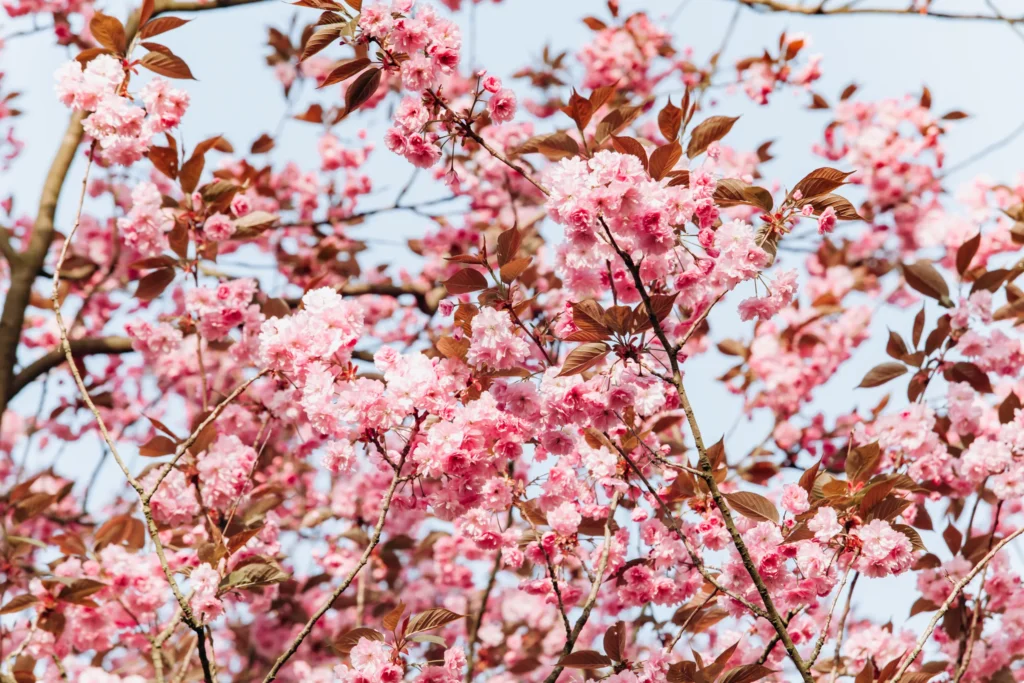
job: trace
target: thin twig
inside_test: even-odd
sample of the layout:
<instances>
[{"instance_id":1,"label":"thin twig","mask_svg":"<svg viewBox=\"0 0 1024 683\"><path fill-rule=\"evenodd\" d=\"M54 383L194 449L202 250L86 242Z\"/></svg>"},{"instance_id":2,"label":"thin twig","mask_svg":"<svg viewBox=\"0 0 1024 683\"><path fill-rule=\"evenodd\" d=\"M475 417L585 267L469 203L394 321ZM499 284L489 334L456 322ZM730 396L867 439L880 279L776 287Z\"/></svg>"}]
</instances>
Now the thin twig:
<instances>
[{"instance_id":1,"label":"thin twig","mask_svg":"<svg viewBox=\"0 0 1024 683\"><path fill-rule=\"evenodd\" d=\"M839 621L836 646L830 678L830 683L834 683L840 661L841 651L844 635L846 622L851 609L853 593L859 578L859 572L855 573L851 583L843 613Z\"/></svg>"},{"instance_id":2,"label":"thin twig","mask_svg":"<svg viewBox=\"0 0 1024 683\"><path fill-rule=\"evenodd\" d=\"M807 662L807 667L813 667L821 651L825 641L828 637L828 632L832 618L854 565L859 554L859 551L853 557L844 574L826 618L825 623L813 650Z\"/></svg>"},{"instance_id":3,"label":"thin twig","mask_svg":"<svg viewBox=\"0 0 1024 683\"><path fill-rule=\"evenodd\" d=\"M496 582L497 575L501 567L502 561L502 553L499 549L496 555L486 586L482 595L479 609L469 624L467 654L466 652L467 670L464 683L470 683L473 677L474 669L476 648L479 631L486 613L490 594ZM510 507L506 524L506 529L512 525L514 507Z\"/></svg>"},{"instance_id":4,"label":"thin twig","mask_svg":"<svg viewBox=\"0 0 1024 683\"><path fill-rule=\"evenodd\" d=\"M616 491L612 499L609 512L604 531L604 543L596 572L596 580L592 583L590 592L583 606L583 610L562 650L562 657L571 653L576 641L587 621L595 603L607 569L611 545L611 524L619 503L621 492ZM554 683L565 668L559 663L543 683Z\"/></svg>"},{"instance_id":5,"label":"thin twig","mask_svg":"<svg viewBox=\"0 0 1024 683\"><path fill-rule=\"evenodd\" d=\"M839 17L860 14L870 14L905 17L924 17L938 19L944 19L986 21L1004 21L1014 24L1024 22L1024 16L1011 18L1001 18L997 16L981 14L959 14L927 10L923 12L917 10L912 6L905 9L895 8L869 7L864 8L858 7L852 2L833 9L825 9L821 5L807 6L785 3L778 0L734 0L747 7L773 12L789 13L817 17Z\"/></svg>"},{"instance_id":6,"label":"thin twig","mask_svg":"<svg viewBox=\"0 0 1024 683\"><path fill-rule=\"evenodd\" d=\"M396 466L394 475L382 501L380 513L372 536L359 561L324 603L309 619L296 637L274 663L263 682L268 683L275 680L280 670L296 652L318 621L332 606L337 599L351 584L360 571L366 564L379 542L394 494L400 484L410 478L401 476L401 471L414 442L423 418L417 417L415 426Z\"/></svg>"},{"instance_id":7,"label":"thin twig","mask_svg":"<svg viewBox=\"0 0 1024 683\"><path fill-rule=\"evenodd\" d=\"M936 627L950 607L964 589L979 573L983 571L992 558L1004 547L1016 538L1024 533L1024 526L1010 534L991 549L972 570L959 581L954 584L952 591L930 620L929 625L919 638L914 648L907 656L898 670L892 683L899 683L913 662L921 652Z\"/></svg>"}]
</instances>

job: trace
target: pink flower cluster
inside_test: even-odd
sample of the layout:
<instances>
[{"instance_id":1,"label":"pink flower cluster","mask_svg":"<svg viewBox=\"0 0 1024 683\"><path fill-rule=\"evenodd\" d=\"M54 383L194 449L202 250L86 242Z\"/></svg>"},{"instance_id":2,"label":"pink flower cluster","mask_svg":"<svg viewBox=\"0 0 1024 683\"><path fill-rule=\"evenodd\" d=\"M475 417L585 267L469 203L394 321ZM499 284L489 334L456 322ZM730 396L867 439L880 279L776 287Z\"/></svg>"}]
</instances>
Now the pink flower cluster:
<instances>
[{"instance_id":1,"label":"pink flower cluster","mask_svg":"<svg viewBox=\"0 0 1024 683\"><path fill-rule=\"evenodd\" d=\"M133 188L131 194L131 208L126 216L117 220L118 229L125 244L141 257L157 256L168 248L166 233L173 227L173 220L162 206L162 199L160 191L152 182L141 182Z\"/></svg>"},{"instance_id":2,"label":"pink flower cluster","mask_svg":"<svg viewBox=\"0 0 1024 683\"><path fill-rule=\"evenodd\" d=\"M102 159L109 163L129 166L140 160L149 149L151 136L170 130L178 125L189 103L189 97L184 91L172 88L166 80L155 78L138 93L146 108L136 106L126 91L128 76L121 61L105 53L94 58L84 67L76 59L65 63L56 73L58 97L62 103L76 111L91 112L82 123L85 131L98 142Z\"/></svg>"},{"instance_id":3,"label":"pink flower cluster","mask_svg":"<svg viewBox=\"0 0 1024 683\"><path fill-rule=\"evenodd\" d=\"M804 34L794 33L784 33L779 43L780 56L774 58L766 51L763 56L741 60L736 64L738 80L747 96L755 102L761 105L767 104L770 95L777 89L786 84L807 87L821 77L820 64L822 60L822 54L813 54L804 62L800 57L804 49L810 45L810 38Z\"/></svg>"},{"instance_id":4,"label":"pink flower cluster","mask_svg":"<svg viewBox=\"0 0 1024 683\"><path fill-rule=\"evenodd\" d=\"M914 560L911 543L906 535L897 531L886 521L876 519L855 530L853 535L859 539L863 545L856 563L858 571L869 577L878 577L900 574L909 569Z\"/></svg>"},{"instance_id":5,"label":"pink flower cluster","mask_svg":"<svg viewBox=\"0 0 1024 683\"><path fill-rule=\"evenodd\" d=\"M778 273L769 287L769 292L768 296L746 299L739 304L739 312L742 320L749 320L755 318L766 320L772 317L785 307L791 304L797 294L797 274L795 270L789 270Z\"/></svg>"},{"instance_id":6,"label":"pink flower cluster","mask_svg":"<svg viewBox=\"0 0 1024 683\"><path fill-rule=\"evenodd\" d=\"M224 338L233 328L248 323L257 324L262 318L258 305L252 302L257 290L257 282L248 277L221 283L214 288L205 286L190 289L185 296L186 309L196 322L203 337L209 341L216 341Z\"/></svg>"},{"instance_id":7,"label":"pink flower cluster","mask_svg":"<svg viewBox=\"0 0 1024 683\"><path fill-rule=\"evenodd\" d=\"M482 308L474 317L471 325L472 333L470 346L466 359L471 365L484 366L494 370L503 370L518 367L529 357L530 348L528 342L516 334L509 313L492 308Z\"/></svg>"},{"instance_id":8,"label":"pink flower cluster","mask_svg":"<svg viewBox=\"0 0 1024 683\"><path fill-rule=\"evenodd\" d=\"M424 129L429 119L429 112L417 97L405 97L397 108L392 127L385 134L384 141L389 150L406 158L410 163L419 168L430 168L440 159L441 153L437 143L439 136Z\"/></svg>"},{"instance_id":9,"label":"pink flower cluster","mask_svg":"<svg viewBox=\"0 0 1024 683\"><path fill-rule=\"evenodd\" d=\"M126 323L125 328L128 335L132 340L132 347L137 351L142 354L148 364L154 365L164 357L177 351L181 344L183 337L182 333L179 329L168 323L161 323L153 324L143 320L137 319Z\"/></svg>"},{"instance_id":10,"label":"pink flower cluster","mask_svg":"<svg viewBox=\"0 0 1024 683\"><path fill-rule=\"evenodd\" d=\"M260 358L267 368L285 373L295 381L304 383L309 371L323 372L326 365L346 365L351 357L351 352L363 332L363 313L360 304L346 300L331 288L320 288L307 292L302 299L302 307L290 316L265 320L260 335Z\"/></svg>"},{"instance_id":11,"label":"pink flower cluster","mask_svg":"<svg viewBox=\"0 0 1024 683\"><path fill-rule=\"evenodd\" d=\"M578 52L577 58L586 70L582 84L584 88L592 89L617 83L622 88L646 95L670 70L658 75L649 73L655 60L670 43L670 35L662 28L657 25L644 13L636 13L627 18L621 26L612 26L604 28Z\"/></svg>"},{"instance_id":12,"label":"pink flower cluster","mask_svg":"<svg viewBox=\"0 0 1024 683\"><path fill-rule=\"evenodd\" d=\"M189 576L189 581L193 592L190 599L190 606L195 614L202 623L207 623L215 619L223 613L223 606L218 597L218 591L220 580L220 574L208 563L204 563L192 570Z\"/></svg>"},{"instance_id":13,"label":"pink flower cluster","mask_svg":"<svg viewBox=\"0 0 1024 683\"><path fill-rule=\"evenodd\" d=\"M225 512L241 497L250 481L250 475L257 458L257 453L252 447L245 444L234 434L219 436L206 452L199 457L197 467L200 478L203 505L209 509Z\"/></svg>"}]
</instances>

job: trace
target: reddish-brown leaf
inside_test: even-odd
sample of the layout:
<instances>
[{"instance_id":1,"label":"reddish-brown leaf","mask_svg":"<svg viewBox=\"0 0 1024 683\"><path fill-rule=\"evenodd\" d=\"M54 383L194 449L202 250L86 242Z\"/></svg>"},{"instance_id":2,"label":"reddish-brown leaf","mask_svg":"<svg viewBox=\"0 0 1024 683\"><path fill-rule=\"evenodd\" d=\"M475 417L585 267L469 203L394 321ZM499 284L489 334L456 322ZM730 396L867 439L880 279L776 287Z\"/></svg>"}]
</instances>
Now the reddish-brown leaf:
<instances>
[{"instance_id":1,"label":"reddish-brown leaf","mask_svg":"<svg viewBox=\"0 0 1024 683\"><path fill-rule=\"evenodd\" d=\"M195 79L187 64L180 58L173 54L169 54L160 52L149 52L140 61L141 65L156 73L170 78L181 79Z\"/></svg>"},{"instance_id":2,"label":"reddish-brown leaf","mask_svg":"<svg viewBox=\"0 0 1024 683\"><path fill-rule=\"evenodd\" d=\"M649 168L649 172L652 178L656 180L660 180L670 171L671 171L682 155L682 149L678 141L674 140L663 146L661 146L654 150L650 157Z\"/></svg>"},{"instance_id":3,"label":"reddish-brown leaf","mask_svg":"<svg viewBox=\"0 0 1024 683\"><path fill-rule=\"evenodd\" d=\"M686 151L687 157L692 159L705 151L711 144L720 140L728 134L739 117L712 116L695 127L690 136Z\"/></svg>"},{"instance_id":4,"label":"reddish-brown leaf","mask_svg":"<svg viewBox=\"0 0 1024 683\"><path fill-rule=\"evenodd\" d=\"M155 9L155 0L143 0L140 9L139 25L144 26L148 23Z\"/></svg>"},{"instance_id":5,"label":"reddish-brown leaf","mask_svg":"<svg viewBox=\"0 0 1024 683\"><path fill-rule=\"evenodd\" d=\"M558 665L568 668L579 669L592 669L612 666L613 662L608 656L593 650L578 650L562 657Z\"/></svg>"},{"instance_id":6,"label":"reddish-brown leaf","mask_svg":"<svg viewBox=\"0 0 1024 683\"><path fill-rule=\"evenodd\" d=\"M409 622L406 631L406 635L410 635L431 630L442 627L452 622L465 618L465 615L458 614L443 608L433 608L412 617Z\"/></svg>"},{"instance_id":7,"label":"reddish-brown leaf","mask_svg":"<svg viewBox=\"0 0 1024 683\"><path fill-rule=\"evenodd\" d=\"M89 28L94 38L103 46L119 54L124 54L127 46L125 30L120 20L97 11L90 20Z\"/></svg>"},{"instance_id":8,"label":"reddish-brown leaf","mask_svg":"<svg viewBox=\"0 0 1024 683\"><path fill-rule=\"evenodd\" d=\"M954 526L950 523L944 531L943 530L942 536L948 548L953 555L956 555L959 551L962 545L963 539L963 534Z\"/></svg>"},{"instance_id":9,"label":"reddish-brown leaf","mask_svg":"<svg viewBox=\"0 0 1024 683\"><path fill-rule=\"evenodd\" d=\"M671 141L676 140L679 134L683 113L682 109L673 105L670 98L667 103L660 111L657 118L659 129L665 139Z\"/></svg>"},{"instance_id":10,"label":"reddish-brown leaf","mask_svg":"<svg viewBox=\"0 0 1024 683\"><path fill-rule=\"evenodd\" d=\"M178 17L167 16L165 17L159 17L143 25L139 33L140 39L146 39L175 29L187 24L191 20L182 19Z\"/></svg>"},{"instance_id":11,"label":"reddish-brown leaf","mask_svg":"<svg viewBox=\"0 0 1024 683\"><path fill-rule=\"evenodd\" d=\"M624 621L619 621L607 629L603 637L603 644L606 654L614 661L624 661L627 645L627 629Z\"/></svg>"},{"instance_id":12,"label":"reddish-brown leaf","mask_svg":"<svg viewBox=\"0 0 1024 683\"><path fill-rule=\"evenodd\" d=\"M600 363L610 350L609 346L602 342L590 342L581 345L568 354L563 364L558 376L569 376L582 373Z\"/></svg>"},{"instance_id":13,"label":"reddish-brown leaf","mask_svg":"<svg viewBox=\"0 0 1024 683\"><path fill-rule=\"evenodd\" d=\"M355 78L353 82L347 87L345 94L346 113L350 113L367 101L376 91L380 83L382 73L380 69L368 69Z\"/></svg>"},{"instance_id":14,"label":"reddish-brown leaf","mask_svg":"<svg viewBox=\"0 0 1024 683\"><path fill-rule=\"evenodd\" d=\"M175 151L167 147L159 146L155 146L150 148L147 155L154 167L166 176L172 179L176 179L178 174L178 157Z\"/></svg>"},{"instance_id":15,"label":"reddish-brown leaf","mask_svg":"<svg viewBox=\"0 0 1024 683\"><path fill-rule=\"evenodd\" d=\"M340 27L330 25L316 28L306 41L303 47L303 51L299 61L302 62L321 51L333 43L341 34Z\"/></svg>"},{"instance_id":16,"label":"reddish-brown leaf","mask_svg":"<svg viewBox=\"0 0 1024 683\"><path fill-rule=\"evenodd\" d=\"M619 152L637 157L641 162L646 171L648 167L648 159L646 151L641 143L634 138L626 136L621 137L617 136L612 136L611 138L614 149Z\"/></svg>"},{"instance_id":17,"label":"reddish-brown leaf","mask_svg":"<svg viewBox=\"0 0 1024 683\"><path fill-rule=\"evenodd\" d=\"M957 362L949 369L948 380L956 382L964 382L968 384L976 391L980 393L992 393L992 387L989 379L987 373L975 364L968 362Z\"/></svg>"},{"instance_id":18,"label":"reddish-brown leaf","mask_svg":"<svg viewBox=\"0 0 1024 683\"><path fill-rule=\"evenodd\" d=\"M812 198L804 203L810 204L813 207L815 215L819 215L829 208L833 209L838 220L864 220L850 201L843 197L835 194L831 193Z\"/></svg>"},{"instance_id":19,"label":"reddish-brown leaf","mask_svg":"<svg viewBox=\"0 0 1024 683\"><path fill-rule=\"evenodd\" d=\"M581 96L573 89L569 102L562 110L565 113L574 121L579 129L585 129L589 122L595 109L591 102L587 99Z\"/></svg>"},{"instance_id":20,"label":"reddish-brown leaf","mask_svg":"<svg viewBox=\"0 0 1024 683\"><path fill-rule=\"evenodd\" d=\"M39 601L37 597L26 593L13 598L0 608L0 615L16 613L28 608Z\"/></svg>"},{"instance_id":21,"label":"reddish-brown leaf","mask_svg":"<svg viewBox=\"0 0 1024 683\"><path fill-rule=\"evenodd\" d=\"M956 261L957 272L962 276L967 272L973 259L977 252L980 245L981 234L980 232L972 238L963 243L957 250Z\"/></svg>"},{"instance_id":22,"label":"reddish-brown leaf","mask_svg":"<svg viewBox=\"0 0 1024 683\"><path fill-rule=\"evenodd\" d=\"M767 213L771 213L773 206L773 197L769 191L760 187L749 185L737 179L720 179L717 184L714 194L715 203L719 206L726 207L741 205L749 205L756 206Z\"/></svg>"},{"instance_id":23,"label":"reddish-brown leaf","mask_svg":"<svg viewBox=\"0 0 1024 683\"><path fill-rule=\"evenodd\" d=\"M948 307L953 305L949 295L948 286L942 276L929 261L919 261L913 264L903 266L903 273L908 285L917 291L939 301L941 305Z\"/></svg>"},{"instance_id":24,"label":"reddish-brown leaf","mask_svg":"<svg viewBox=\"0 0 1024 683\"><path fill-rule=\"evenodd\" d=\"M368 58L362 57L343 61L336 64L328 74L325 79L318 87L318 89L344 81L361 72L369 66L371 62Z\"/></svg>"},{"instance_id":25,"label":"reddish-brown leaf","mask_svg":"<svg viewBox=\"0 0 1024 683\"><path fill-rule=\"evenodd\" d=\"M845 183L846 178L854 172L843 172L833 168L823 167L811 172L798 182L791 193L801 192L803 200L808 200L815 197L830 193Z\"/></svg>"},{"instance_id":26,"label":"reddish-brown leaf","mask_svg":"<svg viewBox=\"0 0 1024 683\"><path fill-rule=\"evenodd\" d=\"M187 194L191 194L195 189L198 183L205 165L205 159L203 154L198 153L194 153L182 166L179 172L179 183L183 191Z\"/></svg>"},{"instance_id":27,"label":"reddish-brown leaf","mask_svg":"<svg viewBox=\"0 0 1024 683\"><path fill-rule=\"evenodd\" d=\"M536 151L542 153L548 160L555 161L565 158L573 157L579 155L579 147L577 141L564 132L558 132L542 137L536 142Z\"/></svg>"},{"instance_id":28,"label":"reddish-brown leaf","mask_svg":"<svg viewBox=\"0 0 1024 683\"><path fill-rule=\"evenodd\" d=\"M731 508L745 517L758 521L770 521L778 524L779 514L775 506L765 497L755 493L746 491L723 494Z\"/></svg>"},{"instance_id":29,"label":"reddish-brown leaf","mask_svg":"<svg viewBox=\"0 0 1024 683\"><path fill-rule=\"evenodd\" d=\"M260 154L268 152L275 146L275 140L269 135L265 133L254 141L251 147L251 153L256 154Z\"/></svg>"},{"instance_id":30,"label":"reddish-brown leaf","mask_svg":"<svg viewBox=\"0 0 1024 683\"><path fill-rule=\"evenodd\" d=\"M878 365L871 369L864 377L858 386L864 388L876 387L884 384L906 373L908 369L903 363L887 362Z\"/></svg>"},{"instance_id":31,"label":"reddish-brown leaf","mask_svg":"<svg viewBox=\"0 0 1024 683\"><path fill-rule=\"evenodd\" d=\"M368 639L372 641L384 641L384 635L374 629L363 627L350 630L334 639L332 643L333 648L340 654L345 655L349 654L362 639Z\"/></svg>"},{"instance_id":32,"label":"reddish-brown leaf","mask_svg":"<svg viewBox=\"0 0 1024 683\"><path fill-rule=\"evenodd\" d=\"M510 261L500 267L500 276L503 282L507 284L512 282L521 275L532 264L532 257L522 257Z\"/></svg>"},{"instance_id":33,"label":"reddish-brown leaf","mask_svg":"<svg viewBox=\"0 0 1024 683\"><path fill-rule=\"evenodd\" d=\"M503 266L515 258L522 243L522 233L518 228L513 227L502 232L497 239L497 257L499 266Z\"/></svg>"},{"instance_id":34,"label":"reddish-brown leaf","mask_svg":"<svg viewBox=\"0 0 1024 683\"><path fill-rule=\"evenodd\" d=\"M464 294L486 289L488 285L486 277L477 270L471 268L467 268L457 272L450 278L442 283L451 295Z\"/></svg>"},{"instance_id":35,"label":"reddish-brown leaf","mask_svg":"<svg viewBox=\"0 0 1024 683\"><path fill-rule=\"evenodd\" d=\"M719 683L752 683L777 672L759 664L746 664L734 668L728 671L719 681Z\"/></svg>"},{"instance_id":36,"label":"reddish-brown leaf","mask_svg":"<svg viewBox=\"0 0 1024 683\"><path fill-rule=\"evenodd\" d=\"M136 298L145 301L149 301L160 295L175 278L175 271L171 268L163 268L151 272L140 280L136 292Z\"/></svg>"},{"instance_id":37,"label":"reddish-brown leaf","mask_svg":"<svg viewBox=\"0 0 1024 683\"><path fill-rule=\"evenodd\" d=\"M145 457L158 457L175 453L176 444L169 437L157 435L139 447L139 455Z\"/></svg>"}]
</instances>

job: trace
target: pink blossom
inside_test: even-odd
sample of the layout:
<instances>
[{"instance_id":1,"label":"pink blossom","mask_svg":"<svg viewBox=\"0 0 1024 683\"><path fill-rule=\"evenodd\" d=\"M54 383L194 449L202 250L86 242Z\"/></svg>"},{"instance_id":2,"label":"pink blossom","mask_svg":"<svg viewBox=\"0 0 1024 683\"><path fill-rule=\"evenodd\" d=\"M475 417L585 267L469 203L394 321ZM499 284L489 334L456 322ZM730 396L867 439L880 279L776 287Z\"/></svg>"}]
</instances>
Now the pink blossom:
<instances>
[{"instance_id":1,"label":"pink blossom","mask_svg":"<svg viewBox=\"0 0 1024 683\"><path fill-rule=\"evenodd\" d=\"M568 502L563 502L556 508L548 512L547 516L548 522L553 529L564 536L568 536L575 533L582 519L582 517L572 503Z\"/></svg>"},{"instance_id":2,"label":"pink blossom","mask_svg":"<svg viewBox=\"0 0 1024 683\"><path fill-rule=\"evenodd\" d=\"M492 118L495 122L502 123L512 120L514 118L516 110L516 98L514 93L508 89L502 89L493 95L488 102L488 110Z\"/></svg>"},{"instance_id":3,"label":"pink blossom","mask_svg":"<svg viewBox=\"0 0 1024 683\"><path fill-rule=\"evenodd\" d=\"M211 565L207 563L201 565L193 570L189 578L192 589L192 595L190 599L190 605L193 611L203 623L207 623L215 619L223 613L223 606L218 597L218 589L221 577Z\"/></svg>"},{"instance_id":4,"label":"pink blossom","mask_svg":"<svg viewBox=\"0 0 1024 683\"><path fill-rule=\"evenodd\" d=\"M784 487L781 504L784 509L788 512L795 515L805 512L810 508L807 491L803 487L793 484L789 484Z\"/></svg>"},{"instance_id":5,"label":"pink blossom","mask_svg":"<svg viewBox=\"0 0 1024 683\"><path fill-rule=\"evenodd\" d=\"M910 541L905 535L895 530L886 521L876 519L852 532L864 544L857 562L858 570L869 576L876 577L902 573L908 569L913 561L912 548Z\"/></svg>"}]
</instances>

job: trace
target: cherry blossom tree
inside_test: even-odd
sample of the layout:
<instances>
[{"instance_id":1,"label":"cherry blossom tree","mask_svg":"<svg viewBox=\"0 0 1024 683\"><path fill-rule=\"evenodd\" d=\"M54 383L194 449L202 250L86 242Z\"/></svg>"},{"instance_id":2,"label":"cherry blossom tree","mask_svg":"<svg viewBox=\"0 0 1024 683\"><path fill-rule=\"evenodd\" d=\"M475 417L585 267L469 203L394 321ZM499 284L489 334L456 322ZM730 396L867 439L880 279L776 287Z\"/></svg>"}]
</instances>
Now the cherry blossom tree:
<instances>
[{"instance_id":1,"label":"cherry blossom tree","mask_svg":"<svg viewBox=\"0 0 1024 683\"><path fill-rule=\"evenodd\" d=\"M908 7L739 0L719 52L698 58L658 15L595 3L585 45L554 45L504 80L466 55L468 2L298 0L291 25L270 27L265 57L291 110L286 124L318 130L317 165L269 155L281 136L186 138L193 70L211 80L239 77L177 56L177 35L200 36L212 12L259 0L145 0L123 21L86 1L16 0L3 6L24 33L47 31L71 56L56 72L52 104L70 117L33 212L7 196L0 238L4 299L0 328L0 677L2 682L165 683L189 681L658 683L1024 681L1024 586L1010 544L1024 532L1024 346L1016 325L1024 318L1024 182L977 179L951 190L944 144L965 112L935 110L930 91L881 100L817 91L824 64L807 35L783 32L736 61L722 57L740 13L875 14L887 20L1021 23L986 1L976 13L948 14L921 0ZM802 130L803 173L777 178L769 141L751 150L728 144L734 128L759 131L757 116L735 117L730 101L770 108L783 92L809 100L824 131ZM692 372L713 357L733 361L716 382L742 402L735 422L771 426L752 450L697 420L707 388ZM426 227L406 245L370 248L365 226L381 214L418 217ZM17 99L0 81L4 163L24 155ZM381 206L368 162L386 154L404 171L393 200ZM917 591L910 614L887 610L882 587L896 577ZM93 473L68 465L95 441L104 448ZM436 188L435 199L409 200L414 183ZM72 223L58 224L57 205L74 207ZM381 136L366 132L372 120L388 122Z\"/></svg>"}]
</instances>

